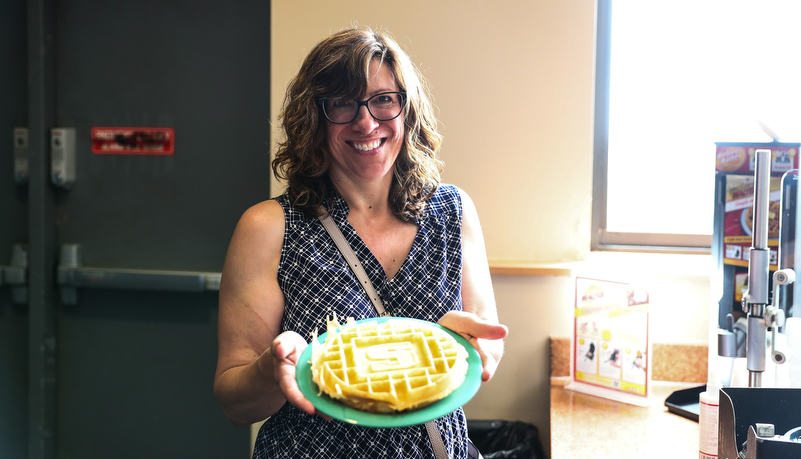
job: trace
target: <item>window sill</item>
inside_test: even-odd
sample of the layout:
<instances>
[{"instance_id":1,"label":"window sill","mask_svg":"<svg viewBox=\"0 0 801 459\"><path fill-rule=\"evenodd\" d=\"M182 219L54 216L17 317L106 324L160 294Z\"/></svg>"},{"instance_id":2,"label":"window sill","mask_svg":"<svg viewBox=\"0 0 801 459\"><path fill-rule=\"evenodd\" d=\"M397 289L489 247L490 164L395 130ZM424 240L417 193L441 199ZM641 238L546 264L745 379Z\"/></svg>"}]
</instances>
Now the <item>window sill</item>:
<instances>
[{"instance_id":1,"label":"window sill","mask_svg":"<svg viewBox=\"0 0 801 459\"><path fill-rule=\"evenodd\" d=\"M644 274L657 275L710 276L714 269L711 254L676 254L633 252L603 252L590 252L587 260L567 263L540 263L529 261L501 260L489 260L490 274L497 275L549 276L568 276L596 272L612 275L619 273L637 273L638 277Z\"/></svg>"},{"instance_id":2,"label":"window sill","mask_svg":"<svg viewBox=\"0 0 801 459\"><path fill-rule=\"evenodd\" d=\"M494 275L511 275L534 276L571 276L574 269L578 266L580 266L580 262L570 263L538 263L522 261L489 260L490 273Z\"/></svg>"}]
</instances>

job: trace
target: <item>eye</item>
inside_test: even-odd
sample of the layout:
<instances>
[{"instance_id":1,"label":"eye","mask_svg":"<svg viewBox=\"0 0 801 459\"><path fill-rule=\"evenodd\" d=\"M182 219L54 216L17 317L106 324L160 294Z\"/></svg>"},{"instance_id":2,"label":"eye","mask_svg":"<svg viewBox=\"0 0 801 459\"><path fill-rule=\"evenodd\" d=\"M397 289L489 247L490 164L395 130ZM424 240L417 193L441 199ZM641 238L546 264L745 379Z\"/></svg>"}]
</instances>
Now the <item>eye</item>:
<instances>
[{"instance_id":1,"label":"eye","mask_svg":"<svg viewBox=\"0 0 801 459\"><path fill-rule=\"evenodd\" d=\"M375 97L374 103L378 105L386 106L394 104L397 100L397 94L382 94Z\"/></svg>"},{"instance_id":2,"label":"eye","mask_svg":"<svg viewBox=\"0 0 801 459\"><path fill-rule=\"evenodd\" d=\"M350 109L355 106L355 102L353 100L345 99L332 99L334 100L329 100L328 104L330 109L337 110L346 110Z\"/></svg>"}]
</instances>

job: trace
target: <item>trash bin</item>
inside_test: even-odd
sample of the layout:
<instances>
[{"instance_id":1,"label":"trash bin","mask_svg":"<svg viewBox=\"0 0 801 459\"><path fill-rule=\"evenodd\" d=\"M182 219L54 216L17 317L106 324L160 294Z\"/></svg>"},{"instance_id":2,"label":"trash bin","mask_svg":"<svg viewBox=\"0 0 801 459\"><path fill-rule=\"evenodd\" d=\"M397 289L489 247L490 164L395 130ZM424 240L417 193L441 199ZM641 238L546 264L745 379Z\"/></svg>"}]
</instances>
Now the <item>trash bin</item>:
<instances>
[{"instance_id":1,"label":"trash bin","mask_svg":"<svg viewBox=\"0 0 801 459\"><path fill-rule=\"evenodd\" d=\"M547 459L536 426L524 422L495 420L467 420L468 436L481 453L484 459Z\"/></svg>"}]
</instances>

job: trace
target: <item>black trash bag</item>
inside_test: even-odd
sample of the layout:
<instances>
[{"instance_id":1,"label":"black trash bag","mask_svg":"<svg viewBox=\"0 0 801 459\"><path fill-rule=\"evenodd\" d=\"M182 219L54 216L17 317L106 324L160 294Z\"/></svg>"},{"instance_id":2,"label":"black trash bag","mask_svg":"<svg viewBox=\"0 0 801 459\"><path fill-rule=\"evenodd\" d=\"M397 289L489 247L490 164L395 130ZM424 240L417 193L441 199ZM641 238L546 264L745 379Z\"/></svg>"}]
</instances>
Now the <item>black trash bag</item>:
<instances>
[{"instance_id":1,"label":"black trash bag","mask_svg":"<svg viewBox=\"0 0 801 459\"><path fill-rule=\"evenodd\" d=\"M547 459L536 426L527 423L515 421L485 420L467 420L468 436L485 459Z\"/></svg>"}]
</instances>

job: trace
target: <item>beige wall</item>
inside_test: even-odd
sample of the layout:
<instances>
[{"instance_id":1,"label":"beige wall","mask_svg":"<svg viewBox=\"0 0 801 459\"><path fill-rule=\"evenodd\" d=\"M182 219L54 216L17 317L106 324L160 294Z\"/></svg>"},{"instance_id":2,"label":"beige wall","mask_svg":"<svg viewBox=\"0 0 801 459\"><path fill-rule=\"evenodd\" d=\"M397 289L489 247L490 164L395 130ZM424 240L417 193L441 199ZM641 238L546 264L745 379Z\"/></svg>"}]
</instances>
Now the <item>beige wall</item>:
<instances>
[{"instance_id":1,"label":"beige wall","mask_svg":"<svg viewBox=\"0 0 801 459\"><path fill-rule=\"evenodd\" d=\"M445 1L414 0L405 2L280 0L273 2L272 33L272 113L278 113L286 85L311 47L325 35L354 23L389 29L431 83L444 137L442 156L446 164L444 180L462 187L473 197L482 219L490 258L556 262L584 259L588 249L591 179L594 4L593 0Z\"/></svg>"},{"instance_id":2,"label":"beige wall","mask_svg":"<svg viewBox=\"0 0 801 459\"><path fill-rule=\"evenodd\" d=\"M286 85L311 47L324 36L354 23L389 29L431 83L445 140L441 154L446 163L445 181L463 187L475 201L481 218L490 259L538 262L573 262L589 258L592 163L592 130L595 2L591 0L414 0L402 2L351 0L345 1L275 0L272 9L272 114L275 121ZM465 408L469 418L522 420L537 425L547 450L549 436L548 335L569 336L572 331L571 277L495 275L493 281L501 320L510 327L506 354L495 379L486 384ZM622 257L613 263L637 267L634 272L646 275L653 291L653 324L659 324L652 334L654 342L705 342L707 338L708 294L707 257L692 258L693 269L688 277L681 268L665 268L663 259ZM603 272L608 261L594 262Z\"/></svg>"}]
</instances>

